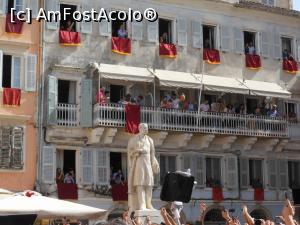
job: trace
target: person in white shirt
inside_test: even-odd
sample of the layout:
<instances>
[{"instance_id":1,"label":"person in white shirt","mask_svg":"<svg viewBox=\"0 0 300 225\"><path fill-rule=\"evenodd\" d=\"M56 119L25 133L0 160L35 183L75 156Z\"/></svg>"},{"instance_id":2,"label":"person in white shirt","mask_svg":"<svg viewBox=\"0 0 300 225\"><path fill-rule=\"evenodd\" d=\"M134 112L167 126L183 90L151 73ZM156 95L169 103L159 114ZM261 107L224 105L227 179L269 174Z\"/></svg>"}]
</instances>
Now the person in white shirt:
<instances>
[{"instance_id":1,"label":"person in white shirt","mask_svg":"<svg viewBox=\"0 0 300 225\"><path fill-rule=\"evenodd\" d=\"M176 94L173 94L172 97L172 109L179 109L179 101L180 101Z\"/></svg>"},{"instance_id":2,"label":"person in white shirt","mask_svg":"<svg viewBox=\"0 0 300 225\"><path fill-rule=\"evenodd\" d=\"M203 102L200 106L200 111L206 112L210 111L210 107L208 103L208 100L205 100L204 103Z\"/></svg>"},{"instance_id":3,"label":"person in white shirt","mask_svg":"<svg viewBox=\"0 0 300 225\"><path fill-rule=\"evenodd\" d=\"M256 53L255 47L254 47L252 42L250 42L249 47L249 54L255 55Z\"/></svg>"}]
</instances>

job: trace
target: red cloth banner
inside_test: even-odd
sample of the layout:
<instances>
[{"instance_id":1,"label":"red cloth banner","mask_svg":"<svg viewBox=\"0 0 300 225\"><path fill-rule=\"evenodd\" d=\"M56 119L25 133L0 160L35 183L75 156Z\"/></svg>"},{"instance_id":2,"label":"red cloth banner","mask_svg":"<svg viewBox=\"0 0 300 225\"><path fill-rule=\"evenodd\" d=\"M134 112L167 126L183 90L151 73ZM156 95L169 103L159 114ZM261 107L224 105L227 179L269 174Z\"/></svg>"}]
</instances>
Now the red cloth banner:
<instances>
[{"instance_id":1,"label":"red cloth banner","mask_svg":"<svg viewBox=\"0 0 300 225\"><path fill-rule=\"evenodd\" d=\"M262 188L254 188L254 200L257 201L264 201L264 189Z\"/></svg>"},{"instance_id":2,"label":"red cloth banner","mask_svg":"<svg viewBox=\"0 0 300 225\"><path fill-rule=\"evenodd\" d=\"M3 88L3 105L14 106L20 106L21 94L21 90L16 88Z\"/></svg>"},{"instance_id":3,"label":"red cloth banner","mask_svg":"<svg viewBox=\"0 0 300 225\"><path fill-rule=\"evenodd\" d=\"M140 123L140 107L139 105L135 105L127 104L125 107L125 118L126 122L125 127L126 132L127 132L131 133L136 134L139 132L138 127Z\"/></svg>"},{"instance_id":4,"label":"red cloth banner","mask_svg":"<svg viewBox=\"0 0 300 225\"><path fill-rule=\"evenodd\" d=\"M17 19L16 15L13 15L13 21L14 21L16 22L12 22L11 15L12 14L7 14L6 16L6 20L5 31L8 33L21 34L22 32L23 22L18 19Z\"/></svg>"},{"instance_id":5,"label":"red cloth banner","mask_svg":"<svg viewBox=\"0 0 300 225\"><path fill-rule=\"evenodd\" d=\"M208 63L211 64L220 64L220 55L218 50L214 49L204 49L203 52L203 60Z\"/></svg>"},{"instance_id":6,"label":"red cloth banner","mask_svg":"<svg viewBox=\"0 0 300 225\"><path fill-rule=\"evenodd\" d=\"M61 199L78 199L78 189L77 184L71 184L59 183L57 184L57 188L58 198Z\"/></svg>"},{"instance_id":7,"label":"red cloth banner","mask_svg":"<svg viewBox=\"0 0 300 225\"><path fill-rule=\"evenodd\" d=\"M298 66L297 62L293 59L292 60L286 59L284 59L283 62L283 70L288 73L295 74L296 74L298 70Z\"/></svg>"},{"instance_id":8,"label":"red cloth banner","mask_svg":"<svg viewBox=\"0 0 300 225\"><path fill-rule=\"evenodd\" d=\"M69 31L60 30L59 33L59 41L61 45L68 46L79 46L81 43L81 39L80 34L79 32L75 32Z\"/></svg>"},{"instance_id":9,"label":"red cloth banner","mask_svg":"<svg viewBox=\"0 0 300 225\"><path fill-rule=\"evenodd\" d=\"M127 38L112 37L111 42L111 46L112 52L125 55L131 54L131 39Z\"/></svg>"},{"instance_id":10,"label":"red cloth banner","mask_svg":"<svg viewBox=\"0 0 300 225\"><path fill-rule=\"evenodd\" d=\"M250 69L254 69L254 70L262 68L261 67L261 60L259 55L251 54L246 54L245 57L246 63L246 67Z\"/></svg>"},{"instance_id":11,"label":"red cloth banner","mask_svg":"<svg viewBox=\"0 0 300 225\"><path fill-rule=\"evenodd\" d=\"M214 201L222 201L224 200L222 187L213 187L212 190L212 197Z\"/></svg>"},{"instance_id":12,"label":"red cloth banner","mask_svg":"<svg viewBox=\"0 0 300 225\"><path fill-rule=\"evenodd\" d=\"M112 197L113 201L128 201L128 186L126 182L125 183L117 184L113 185L112 188L111 193L112 191Z\"/></svg>"},{"instance_id":13,"label":"red cloth banner","mask_svg":"<svg viewBox=\"0 0 300 225\"><path fill-rule=\"evenodd\" d=\"M176 58L177 54L177 50L175 45L174 44L170 44L160 43L159 46L159 54L161 57L172 58Z\"/></svg>"}]
</instances>

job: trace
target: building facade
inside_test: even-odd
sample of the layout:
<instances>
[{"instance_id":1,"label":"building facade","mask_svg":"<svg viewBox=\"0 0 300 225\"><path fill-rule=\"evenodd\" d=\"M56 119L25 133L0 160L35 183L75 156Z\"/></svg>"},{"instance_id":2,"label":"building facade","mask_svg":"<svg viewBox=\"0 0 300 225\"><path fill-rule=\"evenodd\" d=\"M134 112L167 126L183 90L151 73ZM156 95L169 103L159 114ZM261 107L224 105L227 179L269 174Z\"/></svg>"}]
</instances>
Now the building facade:
<instances>
[{"instance_id":1,"label":"building facade","mask_svg":"<svg viewBox=\"0 0 300 225\"><path fill-rule=\"evenodd\" d=\"M20 191L28 189L34 189L36 179L37 161L37 145L38 141L37 122L37 113L38 97L37 92L39 67L40 45L40 24L34 20L32 24L15 23L11 23L10 11L11 7L20 10L30 6L36 14L38 6L38 1L17 0L11 1L1 1L0 12L0 74L0 136L1 147L0 154L0 187L14 191Z\"/></svg>"},{"instance_id":2,"label":"building facade","mask_svg":"<svg viewBox=\"0 0 300 225\"><path fill-rule=\"evenodd\" d=\"M205 217L206 223L219 223L220 207L230 208L234 215L239 215L242 203L247 203L253 216L273 218L280 213L285 191L289 193L299 188L300 154L299 127L296 121L300 119L299 78L296 71L288 71L282 66L287 57L292 57L295 66L300 60L300 51L299 13L291 10L291 2L287 0L275 1L178 1L174 0L156 1L96 1L55 0L44 2L47 10L62 10L69 7L72 11L104 8L110 11L126 11L130 8L142 11L148 8L155 8L160 18L155 22L127 22L123 24L127 38L125 48L117 48L111 43L119 43L118 32L122 21L79 23L69 19L45 24L43 36L44 60L42 101L44 135L40 153L39 186L42 192L57 196L57 187L55 181L57 167L66 173L74 169L78 188L78 202L112 210L118 207L105 193L110 183L111 173L122 170L126 179L127 163L127 142L130 136L125 130L125 110L121 103L128 93L133 97L143 96L144 105L141 110L141 121L148 123L160 163L161 170L154 189L155 205L159 207L166 204L158 200L162 182L166 172L191 168L197 182L191 203L185 205L184 212L189 219L196 219L199 211L199 201L205 201L209 207ZM159 107L162 100L174 92L186 98L194 107L184 110L170 110ZM206 99L212 108L219 100L240 110L233 113L205 112L199 107ZM97 104L96 95L101 87L105 87L111 103ZM276 104L280 116L262 115L256 109L270 110ZM215 202L213 193L216 188L222 190L223 198ZM258 188L263 196L255 197ZM249 55L249 49L255 57Z\"/></svg>"}]
</instances>

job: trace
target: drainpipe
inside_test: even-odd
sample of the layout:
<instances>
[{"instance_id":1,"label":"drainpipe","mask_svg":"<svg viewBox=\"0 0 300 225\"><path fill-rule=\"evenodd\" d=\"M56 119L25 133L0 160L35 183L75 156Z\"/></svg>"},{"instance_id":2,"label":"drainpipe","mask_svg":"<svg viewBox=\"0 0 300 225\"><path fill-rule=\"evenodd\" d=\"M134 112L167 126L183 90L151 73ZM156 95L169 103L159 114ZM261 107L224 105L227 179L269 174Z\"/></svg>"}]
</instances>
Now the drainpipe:
<instances>
[{"instance_id":1,"label":"drainpipe","mask_svg":"<svg viewBox=\"0 0 300 225\"><path fill-rule=\"evenodd\" d=\"M41 189L42 171L42 164L44 139L43 138L44 133L43 128L43 124L44 116L43 118L44 108L44 84L45 80L44 76L45 70L44 72L45 64L45 48L44 37L45 25L45 21L43 21L41 26L40 39L40 46L42 49L41 53L41 57L40 57L42 62L40 65L40 74L41 79L39 85L38 96L42 96L40 97L42 98L38 97L39 101L38 108L38 138L39 136L38 145L38 150L37 154L38 158L37 163L37 183L40 187ZM42 0L41 5L44 5L45 1L44 3Z\"/></svg>"}]
</instances>

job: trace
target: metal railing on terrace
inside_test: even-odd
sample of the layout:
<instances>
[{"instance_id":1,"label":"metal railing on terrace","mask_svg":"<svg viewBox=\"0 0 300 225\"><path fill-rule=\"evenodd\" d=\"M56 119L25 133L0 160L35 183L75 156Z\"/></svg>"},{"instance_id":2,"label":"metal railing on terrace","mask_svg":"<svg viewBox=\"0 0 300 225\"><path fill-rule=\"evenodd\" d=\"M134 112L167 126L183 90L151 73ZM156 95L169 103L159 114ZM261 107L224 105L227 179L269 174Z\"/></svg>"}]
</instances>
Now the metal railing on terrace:
<instances>
[{"instance_id":1,"label":"metal railing on terrace","mask_svg":"<svg viewBox=\"0 0 300 225\"><path fill-rule=\"evenodd\" d=\"M277 137L284 138L289 137L289 127L286 119L278 117L274 118L263 116L246 115L222 113L189 111L181 110L156 108L150 107L141 107L141 122L147 123L150 129L169 131L196 132L199 133L225 134L232 135L260 136L265 137ZM102 105L94 104L93 121L94 126L123 127L125 126L125 108L123 105L115 104Z\"/></svg>"},{"instance_id":2,"label":"metal railing on terrace","mask_svg":"<svg viewBox=\"0 0 300 225\"><path fill-rule=\"evenodd\" d=\"M62 126L74 127L79 125L78 118L78 108L77 104L58 103L56 110L57 125Z\"/></svg>"}]
</instances>

